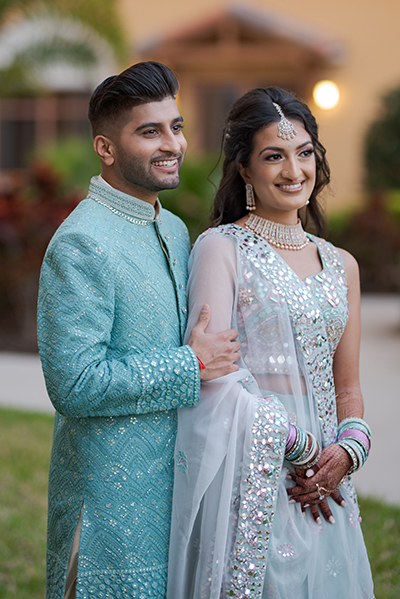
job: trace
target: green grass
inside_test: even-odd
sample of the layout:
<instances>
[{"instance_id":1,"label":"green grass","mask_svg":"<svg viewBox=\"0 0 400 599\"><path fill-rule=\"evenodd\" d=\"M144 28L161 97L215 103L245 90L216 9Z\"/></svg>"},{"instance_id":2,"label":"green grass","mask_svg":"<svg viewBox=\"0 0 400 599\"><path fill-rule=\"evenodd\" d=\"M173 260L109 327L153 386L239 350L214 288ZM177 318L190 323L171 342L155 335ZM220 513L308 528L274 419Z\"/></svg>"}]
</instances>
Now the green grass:
<instances>
[{"instance_id":1,"label":"green grass","mask_svg":"<svg viewBox=\"0 0 400 599\"><path fill-rule=\"evenodd\" d=\"M362 528L374 579L376 599L399 599L400 595L400 507L390 505L368 498L359 498L362 520Z\"/></svg>"},{"instance_id":2,"label":"green grass","mask_svg":"<svg viewBox=\"0 0 400 599\"><path fill-rule=\"evenodd\" d=\"M47 489L47 478L52 434L53 418L47 415L0 409L0 598L5 599L43 599L45 595L45 568Z\"/></svg>"},{"instance_id":3,"label":"green grass","mask_svg":"<svg viewBox=\"0 0 400 599\"><path fill-rule=\"evenodd\" d=\"M47 415L0 409L0 599L44 599L45 573L45 549L47 490L47 476L51 444L53 418ZM363 519L362 525L374 578L376 599L398 599L400 595L400 507L387 505L371 499L360 498L360 506Z\"/></svg>"}]
</instances>

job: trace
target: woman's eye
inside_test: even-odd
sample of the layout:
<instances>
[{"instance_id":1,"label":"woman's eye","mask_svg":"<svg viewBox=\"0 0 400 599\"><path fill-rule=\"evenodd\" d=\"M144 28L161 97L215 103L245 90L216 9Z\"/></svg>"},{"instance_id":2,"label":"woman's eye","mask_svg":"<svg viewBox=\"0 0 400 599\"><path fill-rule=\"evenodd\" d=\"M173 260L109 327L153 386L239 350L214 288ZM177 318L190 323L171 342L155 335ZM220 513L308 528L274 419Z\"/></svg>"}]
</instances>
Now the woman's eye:
<instances>
[{"instance_id":1,"label":"woman's eye","mask_svg":"<svg viewBox=\"0 0 400 599\"><path fill-rule=\"evenodd\" d=\"M303 157L309 157L314 154L314 149L310 148L304 150L303 151L301 154Z\"/></svg>"},{"instance_id":2,"label":"woman's eye","mask_svg":"<svg viewBox=\"0 0 400 599\"><path fill-rule=\"evenodd\" d=\"M273 154L271 155L266 156L266 160L269 161L276 161L282 158L280 154Z\"/></svg>"}]
</instances>

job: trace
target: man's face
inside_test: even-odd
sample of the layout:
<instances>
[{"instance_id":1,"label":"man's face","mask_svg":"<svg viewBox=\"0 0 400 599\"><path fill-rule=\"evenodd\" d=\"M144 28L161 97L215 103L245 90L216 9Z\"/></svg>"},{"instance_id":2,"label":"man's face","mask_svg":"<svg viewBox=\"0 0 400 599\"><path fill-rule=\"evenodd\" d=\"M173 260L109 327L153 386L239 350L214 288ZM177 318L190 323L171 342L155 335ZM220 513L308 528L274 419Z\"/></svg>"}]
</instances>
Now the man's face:
<instances>
[{"instance_id":1,"label":"man's face","mask_svg":"<svg viewBox=\"0 0 400 599\"><path fill-rule=\"evenodd\" d=\"M182 132L183 121L174 98L168 97L161 101L148 103L131 108L131 119L123 128L120 133L119 138L114 141L115 152L113 168L113 186L124 192L154 204L160 190L176 188L180 182L179 173L187 147L187 143Z\"/></svg>"}]
</instances>

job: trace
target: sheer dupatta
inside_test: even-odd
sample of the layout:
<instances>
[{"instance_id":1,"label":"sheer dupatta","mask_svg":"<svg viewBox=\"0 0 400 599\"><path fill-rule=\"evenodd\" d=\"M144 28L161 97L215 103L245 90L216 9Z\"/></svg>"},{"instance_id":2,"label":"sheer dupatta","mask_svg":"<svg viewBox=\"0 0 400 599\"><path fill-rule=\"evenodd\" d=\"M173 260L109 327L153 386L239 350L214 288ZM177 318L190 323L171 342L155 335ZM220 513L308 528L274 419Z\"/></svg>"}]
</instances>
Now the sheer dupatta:
<instances>
[{"instance_id":1,"label":"sheer dupatta","mask_svg":"<svg viewBox=\"0 0 400 599\"><path fill-rule=\"evenodd\" d=\"M246 268L235 235L226 235L221 228L202 235L195 245L190 260L188 337L204 303L211 305L211 322L206 332L219 332L233 327L238 328L243 350L239 371L211 382L204 383L198 407L178 409L178 429L175 458L175 476L167 599L218 599L222 596L261 598L269 543L288 426L287 413L273 393L264 391L270 387L277 392L290 392L301 405L306 384L300 373L289 317L284 298L275 297L252 267ZM255 379L262 381L263 392Z\"/></svg>"}]
</instances>

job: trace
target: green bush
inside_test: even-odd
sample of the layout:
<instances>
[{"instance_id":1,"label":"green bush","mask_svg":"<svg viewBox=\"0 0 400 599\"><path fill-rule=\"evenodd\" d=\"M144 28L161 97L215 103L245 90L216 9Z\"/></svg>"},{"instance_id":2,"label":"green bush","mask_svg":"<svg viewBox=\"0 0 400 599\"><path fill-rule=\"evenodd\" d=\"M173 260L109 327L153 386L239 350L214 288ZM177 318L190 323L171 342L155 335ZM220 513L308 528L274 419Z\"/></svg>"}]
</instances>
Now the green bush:
<instances>
[{"instance_id":1,"label":"green bush","mask_svg":"<svg viewBox=\"0 0 400 599\"><path fill-rule=\"evenodd\" d=\"M400 87L389 92L383 97L382 104L381 115L370 126L365 139L365 149L364 153L366 172L366 186L368 190L383 189L400 189Z\"/></svg>"},{"instance_id":2,"label":"green bush","mask_svg":"<svg viewBox=\"0 0 400 599\"><path fill-rule=\"evenodd\" d=\"M210 155L199 158L191 157L186 157L181 170L181 181L180 185L177 189L164 191L160 193L160 200L164 208L169 210L179 216L187 225L192 242L194 242L198 235L208 227L210 212L212 203L221 174L221 167L214 168L218 161L218 157L214 155Z\"/></svg>"},{"instance_id":3,"label":"green bush","mask_svg":"<svg viewBox=\"0 0 400 599\"><path fill-rule=\"evenodd\" d=\"M400 219L399 200L400 194L394 194L391 201L389 195L382 192L375 192L371 197L369 203L365 209L352 213L344 213L329 220L329 227L330 231L328 239L335 245L349 251L357 260L360 268L361 290L365 292L390 293L400 291Z\"/></svg>"},{"instance_id":4,"label":"green bush","mask_svg":"<svg viewBox=\"0 0 400 599\"><path fill-rule=\"evenodd\" d=\"M66 193L77 191L85 195L88 188L91 177L97 175L101 172L101 165L100 160L93 148L93 141L90 135L63 138L56 142L44 145L36 150L33 159L47 164L57 175L60 179L61 186Z\"/></svg>"},{"instance_id":5,"label":"green bush","mask_svg":"<svg viewBox=\"0 0 400 599\"><path fill-rule=\"evenodd\" d=\"M386 208L388 212L396 217L400 220L400 189L396 190L389 190L387 194L387 201Z\"/></svg>"},{"instance_id":6,"label":"green bush","mask_svg":"<svg viewBox=\"0 0 400 599\"><path fill-rule=\"evenodd\" d=\"M365 139L364 151L365 177L365 185L367 192L367 204L365 208L352 214L344 213L331 219L329 239L336 245L350 251L359 262L362 291L375 292L400 292L400 87L392 90L383 97L380 115L369 127Z\"/></svg>"}]
</instances>

